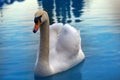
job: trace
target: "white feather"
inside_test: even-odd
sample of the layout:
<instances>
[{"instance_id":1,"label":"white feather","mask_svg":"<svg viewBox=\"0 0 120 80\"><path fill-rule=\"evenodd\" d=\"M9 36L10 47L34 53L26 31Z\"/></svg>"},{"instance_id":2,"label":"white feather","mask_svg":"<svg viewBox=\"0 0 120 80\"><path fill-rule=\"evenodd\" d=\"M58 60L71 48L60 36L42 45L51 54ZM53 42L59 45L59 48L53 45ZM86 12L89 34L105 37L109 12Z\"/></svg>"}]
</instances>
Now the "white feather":
<instances>
[{"instance_id":1,"label":"white feather","mask_svg":"<svg viewBox=\"0 0 120 80\"><path fill-rule=\"evenodd\" d=\"M49 58L51 69L52 67L53 74L59 72L63 71L77 64L83 60L85 56L84 55L81 48L81 40L80 36L79 31L78 31L73 27L68 24L63 25L62 23L56 23L50 26L50 58Z\"/></svg>"}]
</instances>

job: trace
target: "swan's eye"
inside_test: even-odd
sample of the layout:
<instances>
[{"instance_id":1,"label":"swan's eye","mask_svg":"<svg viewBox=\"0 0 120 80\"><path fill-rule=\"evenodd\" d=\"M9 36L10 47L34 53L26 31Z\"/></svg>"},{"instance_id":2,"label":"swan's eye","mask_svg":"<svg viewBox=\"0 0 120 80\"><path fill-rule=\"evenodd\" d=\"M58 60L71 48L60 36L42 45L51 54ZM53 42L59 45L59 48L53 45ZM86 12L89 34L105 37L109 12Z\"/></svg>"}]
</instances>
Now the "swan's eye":
<instances>
[{"instance_id":1,"label":"swan's eye","mask_svg":"<svg viewBox=\"0 0 120 80\"><path fill-rule=\"evenodd\" d=\"M38 22L38 21L35 17L34 22L36 25Z\"/></svg>"},{"instance_id":2,"label":"swan's eye","mask_svg":"<svg viewBox=\"0 0 120 80\"><path fill-rule=\"evenodd\" d=\"M39 19L41 23L42 22L41 19L42 15L39 16L34 18L34 23L37 24L38 22Z\"/></svg>"},{"instance_id":3,"label":"swan's eye","mask_svg":"<svg viewBox=\"0 0 120 80\"><path fill-rule=\"evenodd\" d=\"M38 22L38 18L35 18L34 21L35 24L39 23Z\"/></svg>"}]
</instances>

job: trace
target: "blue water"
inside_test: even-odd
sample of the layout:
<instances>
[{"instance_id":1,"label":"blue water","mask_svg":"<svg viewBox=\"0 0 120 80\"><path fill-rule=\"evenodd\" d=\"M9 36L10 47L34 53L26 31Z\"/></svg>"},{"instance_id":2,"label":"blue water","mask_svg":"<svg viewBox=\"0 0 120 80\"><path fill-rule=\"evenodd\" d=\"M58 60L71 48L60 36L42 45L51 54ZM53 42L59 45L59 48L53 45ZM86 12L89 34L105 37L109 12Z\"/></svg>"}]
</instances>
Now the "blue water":
<instances>
[{"instance_id":1,"label":"blue water","mask_svg":"<svg viewBox=\"0 0 120 80\"><path fill-rule=\"evenodd\" d=\"M120 80L120 26L120 0L0 0L0 80ZM69 23L69 24L73 25L76 29L80 29L81 31L82 44L83 52L85 53L86 57L85 61L84 61L71 69L62 73L58 74L48 77L43 78L39 77L34 77L34 67L39 39L39 31L37 34L33 34L32 31L34 24L33 20L34 18L34 13L39 9L43 9L47 11L48 11L50 19L51 24L55 22Z\"/></svg>"}]
</instances>

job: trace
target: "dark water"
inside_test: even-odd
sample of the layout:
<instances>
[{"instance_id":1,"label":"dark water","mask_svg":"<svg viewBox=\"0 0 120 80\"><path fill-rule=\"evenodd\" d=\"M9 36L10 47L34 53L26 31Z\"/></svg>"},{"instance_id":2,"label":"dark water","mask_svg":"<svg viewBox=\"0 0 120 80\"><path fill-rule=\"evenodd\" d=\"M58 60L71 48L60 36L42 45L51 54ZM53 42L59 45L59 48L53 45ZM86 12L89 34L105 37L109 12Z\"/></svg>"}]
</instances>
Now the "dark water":
<instances>
[{"instance_id":1,"label":"dark water","mask_svg":"<svg viewBox=\"0 0 120 80\"><path fill-rule=\"evenodd\" d=\"M118 0L0 0L0 80L120 80L120 27L120 1ZM44 78L34 78L34 72L33 72L35 60L36 60L36 55L39 39L39 31L37 34L33 34L32 31L34 24L33 22L34 14L37 10L43 8L49 13L50 21L51 24L55 22L57 22L68 23L72 25L76 28L81 30L82 43L82 47L86 57L85 61L69 70L65 72L59 74Z\"/></svg>"}]
</instances>

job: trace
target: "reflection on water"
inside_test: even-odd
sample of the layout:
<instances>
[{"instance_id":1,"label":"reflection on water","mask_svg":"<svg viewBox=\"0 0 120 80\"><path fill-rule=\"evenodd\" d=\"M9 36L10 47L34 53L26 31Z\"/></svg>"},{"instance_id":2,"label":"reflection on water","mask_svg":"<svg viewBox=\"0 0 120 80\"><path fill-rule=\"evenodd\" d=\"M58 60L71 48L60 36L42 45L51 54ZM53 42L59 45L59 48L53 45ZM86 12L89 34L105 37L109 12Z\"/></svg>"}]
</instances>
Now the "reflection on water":
<instances>
[{"instance_id":1,"label":"reflection on water","mask_svg":"<svg viewBox=\"0 0 120 80\"><path fill-rule=\"evenodd\" d=\"M80 64L79 64L73 68L72 68L69 70L62 73L58 73L58 74L47 77L35 77L35 80L63 80L61 79L68 80L82 80L82 78L81 69L84 63L84 61Z\"/></svg>"},{"instance_id":2,"label":"reflection on water","mask_svg":"<svg viewBox=\"0 0 120 80\"><path fill-rule=\"evenodd\" d=\"M0 9L3 5L7 4L8 5L12 4L16 1L21 2L25 0L0 0Z\"/></svg>"},{"instance_id":3,"label":"reflection on water","mask_svg":"<svg viewBox=\"0 0 120 80\"><path fill-rule=\"evenodd\" d=\"M13 4L10 5L6 5L6 3L4 2L5 5L3 5L2 6L0 10L1 14L0 20L2 20L2 22L0 22L0 56L0 80L18 80L16 79L25 80L30 80L34 79L33 69L35 60L35 54L34 54L36 50L32 47L37 47L34 44L38 43L32 38L34 37L32 32L33 20L33 15L36 10L36 5L35 0L32 1L34 2L29 2L29 0L20 2L18 0L14 0ZM30 5L35 4L32 6ZM5 0L1 0L3 1ZM11 0L7 0L9 1Z\"/></svg>"},{"instance_id":4,"label":"reflection on water","mask_svg":"<svg viewBox=\"0 0 120 80\"><path fill-rule=\"evenodd\" d=\"M79 17L80 17L83 12L82 9L84 5L84 1L82 0L38 0L38 2L39 6L40 6L45 10L47 11L50 17L50 23L59 22L65 23L80 22L81 21Z\"/></svg>"},{"instance_id":5,"label":"reflection on water","mask_svg":"<svg viewBox=\"0 0 120 80\"><path fill-rule=\"evenodd\" d=\"M59 74L44 78L39 77L35 77L35 80L89 80L120 80L119 73L120 75L120 62L119 64L120 58L120 42L119 44L120 38L120 9L119 11L120 5L120 0L0 0L0 80L18 80L16 79L25 80L34 80L34 65L36 58L37 49L39 40L39 31L37 34L33 34L32 31L34 23L33 21L34 17L34 13L39 9L44 9L49 12L48 13L50 18L50 22L51 24L55 22L69 23L75 27L76 28L81 30L82 43L82 47L84 52L86 56L86 60L82 63L76 66L69 70Z\"/></svg>"},{"instance_id":6,"label":"reflection on water","mask_svg":"<svg viewBox=\"0 0 120 80\"><path fill-rule=\"evenodd\" d=\"M3 16L3 10L2 9L4 5L10 5L14 3L15 1L22 2L25 0L0 0L0 19L1 17L0 21L3 22L2 18Z\"/></svg>"}]
</instances>

